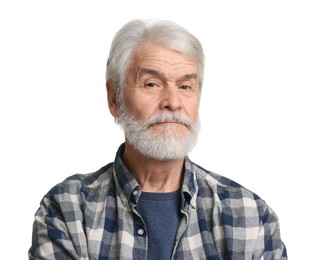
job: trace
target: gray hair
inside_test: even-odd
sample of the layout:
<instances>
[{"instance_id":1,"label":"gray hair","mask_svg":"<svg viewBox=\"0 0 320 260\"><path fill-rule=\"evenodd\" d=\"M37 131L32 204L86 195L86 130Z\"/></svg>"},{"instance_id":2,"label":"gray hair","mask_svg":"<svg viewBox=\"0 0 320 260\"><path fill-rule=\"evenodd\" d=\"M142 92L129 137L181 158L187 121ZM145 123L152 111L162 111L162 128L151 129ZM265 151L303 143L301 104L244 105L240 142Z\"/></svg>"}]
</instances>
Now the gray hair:
<instances>
[{"instance_id":1,"label":"gray hair","mask_svg":"<svg viewBox=\"0 0 320 260\"><path fill-rule=\"evenodd\" d=\"M163 45L173 50L187 55L193 58L197 62L199 73L199 78L200 90L202 86L204 73L204 55L202 46L199 40L186 29L171 21L165 20L140 20L133 20L124 25L115 35L112 42L107 63L106 80L110 82L116 93L117 100L121 103L123 91L125 84L125 77L127 70L131 63L133 55L140 45L145 41L150 40Z\"/></svg>"}]
</instances>

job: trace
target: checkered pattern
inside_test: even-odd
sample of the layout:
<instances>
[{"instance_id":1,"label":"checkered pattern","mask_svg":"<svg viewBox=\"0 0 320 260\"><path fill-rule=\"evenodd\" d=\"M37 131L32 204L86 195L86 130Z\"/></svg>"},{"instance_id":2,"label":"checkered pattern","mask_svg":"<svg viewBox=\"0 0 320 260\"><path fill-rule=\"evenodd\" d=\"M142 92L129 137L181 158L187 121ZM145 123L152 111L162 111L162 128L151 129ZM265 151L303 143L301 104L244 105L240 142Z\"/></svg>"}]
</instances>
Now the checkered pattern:
<instances>
[{"instance_id":1,"label":"checkered pattern","mask_svg":"<svg viewBox=\"0 0 320 260\"><path fill-rule=\"evenodd\" d=\"M141 191L138 184L122 163L121 156L124 144L119 149L114 163L109 164L94 173L85 175L74 175L52 188L44 197L36 214L33 229L32 245L29 251L29 259L147 259L148 238L145 226L143 221L137 213L135 208L138 202ZM182 202L181 207L182 217L177 233L172 259L230 259L234 260L249 259L287 259L285 245L281 242L278 219L270 207L256 195L233 181L203 169L186 158L185 165L184 179L181 191Z\"/></svg>"}]
</instances>

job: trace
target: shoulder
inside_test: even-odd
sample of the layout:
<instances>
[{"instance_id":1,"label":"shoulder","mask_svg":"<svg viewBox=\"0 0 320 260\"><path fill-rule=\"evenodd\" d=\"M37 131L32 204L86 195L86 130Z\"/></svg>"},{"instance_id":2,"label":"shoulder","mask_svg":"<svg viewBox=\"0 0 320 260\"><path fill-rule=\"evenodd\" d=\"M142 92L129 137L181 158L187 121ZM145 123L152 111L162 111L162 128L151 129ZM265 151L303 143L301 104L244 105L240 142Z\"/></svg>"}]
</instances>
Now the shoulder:
<instances>
[{"instance_id":1,"label":"shoulder","mask_svg":"<svg viewBox=\"0 0 320 260\"><path fill-rule=\"evenodd\" d=\"M211 186L211 187L217 189L215 188L232 189L236 190L239 189L245 189L243 186L236 182L226 177L213 172L206 169L193 162L190 162L191 166L190 169L194 175L197 180L201 184Z\"/></svg>"},{"instance_id":2,"label":"shoulder","mask_svg":"<svg viewBox=\"0 0 320 260\"><path fill-rule=\"evenodd\" d=\"M107 165L94 172L86 174L75 174L66 178L65 180L53 186L45 196L52 201L65 201L67 197L68 199L75 198L81 196L87 197L87 195L108 187L113 177L111 169L113 164L111 163Z\"/></svg>"},{"instance_id":3,"label":"shoulder","mask_svg":"<svg viewBox=\"0 0 320 260\"><path fill-rule=\"evenodd\" d=\"M226 177L205 169L202 167L192 162L193 165L192 170L195 176L197 183L199 191L200 196L208 196L208 194L215 198L215 202L219 203L223 206L237 208L241 208L245 207L258 209L259 213L262 214L268 207L265 201L261 198L254 192L235 181Z\"/></svg>"}]
</instances>

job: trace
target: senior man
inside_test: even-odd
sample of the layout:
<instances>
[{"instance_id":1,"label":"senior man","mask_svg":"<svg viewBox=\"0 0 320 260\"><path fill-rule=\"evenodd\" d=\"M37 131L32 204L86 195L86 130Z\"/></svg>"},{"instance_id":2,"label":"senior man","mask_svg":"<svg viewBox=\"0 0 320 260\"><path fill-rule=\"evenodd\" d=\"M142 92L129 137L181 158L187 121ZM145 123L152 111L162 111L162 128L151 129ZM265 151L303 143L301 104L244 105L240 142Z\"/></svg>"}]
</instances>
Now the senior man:
<instances>
[{"instance_id":1,"label":"senior man","mask_svg":"<svg viewBox=\"0 0 320 260\"><path fill-rule=\"evenodd\" d=\"M192 162L187 156L196 143L200 127L198 112L204 71L204 56L201 44L196 37L182 27L170 21L160 20L132 20L118 31L113 40L107 64L106 80L109 109L116 122L124 128L125 141L119 148L114 161L94 173L83 175L79 174L70 177L55 186L45 195L35 216L32 245L29 251L29 259L237 259L287 259L285 246L281 240L278 218L264 200L242 186L222 176L206 170Z\"/></svg>"}]
</instances>

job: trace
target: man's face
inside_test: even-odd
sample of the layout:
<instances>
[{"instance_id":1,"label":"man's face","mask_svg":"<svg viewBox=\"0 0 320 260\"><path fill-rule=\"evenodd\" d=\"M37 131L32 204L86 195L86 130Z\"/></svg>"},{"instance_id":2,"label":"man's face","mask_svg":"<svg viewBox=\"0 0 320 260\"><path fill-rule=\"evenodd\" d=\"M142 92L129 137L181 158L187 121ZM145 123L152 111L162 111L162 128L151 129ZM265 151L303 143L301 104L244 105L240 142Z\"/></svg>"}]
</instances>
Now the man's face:
<instances>
[{"instance_id":1,"label":"man's face","mask_svg":"<svg viewBox=\"0 0 320 260\"><path fill-rule=\"evenodd\" d=\"M134 116L137 120L145 121L154 115L164 112L179 112L187 116L194 124L197 120L200 94L198 68L196 62L190 57L150 42L145 42L138 50L135 54L131 65L126 76L126 84L124 92L124 101L128 112ZM180 137L184 136L190 131L186 126L173 120L171 121L156 123L148 128L158 136L162 136L165 128L170 125L175 127Z\"/></svg>"},{"instance_id":2,"label":"man's face","mask_svg":"<svg viewBox=\"0 0 320 260\"><path fill-rule=\"evenodd\" d=\"M200 96L198 71L197 66L193 59L185 55L151 43L144 43L139 49L134 56L125 79L126 84L123 97L123 103L119 108L117 122L123 126L126 138L126 143L133 147L142 154L148 157L159 160L165 160L180 159L187 155L195 145L198 136L200 125L198 115L199 100Z\"/></svg>"}]
</instances>

